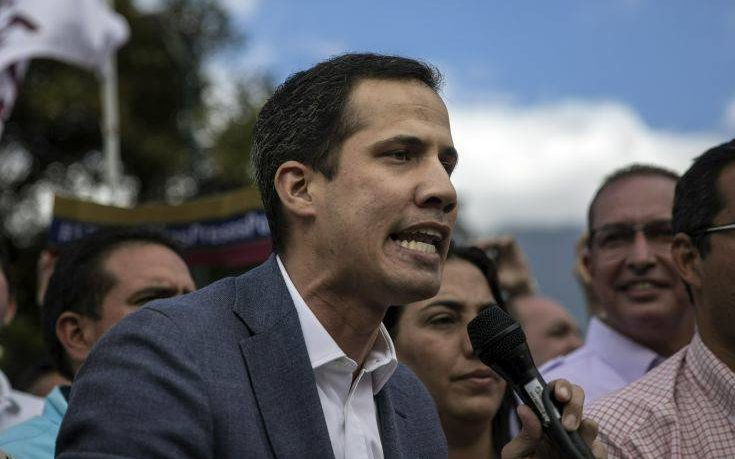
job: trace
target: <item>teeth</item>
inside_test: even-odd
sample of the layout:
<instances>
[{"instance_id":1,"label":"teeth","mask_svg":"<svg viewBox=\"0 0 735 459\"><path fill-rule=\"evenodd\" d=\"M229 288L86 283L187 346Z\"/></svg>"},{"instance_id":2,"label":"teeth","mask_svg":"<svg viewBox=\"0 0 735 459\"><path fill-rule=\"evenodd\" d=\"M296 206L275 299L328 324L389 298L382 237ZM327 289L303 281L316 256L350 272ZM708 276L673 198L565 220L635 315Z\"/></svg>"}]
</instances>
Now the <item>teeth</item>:
<instances>
[{"instance_id":1,"label":"teeth","mask_svg":"<svg viewBox=\"0 0 735 459\"><path fill-rule=\"evenodd\" d=\"M441 239L441 234L439 231L432 229L421 229L416 231L416 232Z\"/></svg>"},{"instance_id":2,"label":"teeth","mask_svg":"<svg viewBox=\"0 0 735 459\"><path fill-rule=\"evenodd\" d=\"M418 241L407 241L403 240L399 241L399 245L407 249L429 254L437 253L436 247L433 245Z\"/></svg>"},{"instance_id":3,"label":"teeth","mask_svg":"<svg viewBox=\"0 0 735 459\"><path fill-rule=\"evenodd\" d=\"M630 288L636 290L641 290L650 289L654 287L654 285L650 282L644 281L639 282L631 283Z\"/></svg>"}]
</instances>

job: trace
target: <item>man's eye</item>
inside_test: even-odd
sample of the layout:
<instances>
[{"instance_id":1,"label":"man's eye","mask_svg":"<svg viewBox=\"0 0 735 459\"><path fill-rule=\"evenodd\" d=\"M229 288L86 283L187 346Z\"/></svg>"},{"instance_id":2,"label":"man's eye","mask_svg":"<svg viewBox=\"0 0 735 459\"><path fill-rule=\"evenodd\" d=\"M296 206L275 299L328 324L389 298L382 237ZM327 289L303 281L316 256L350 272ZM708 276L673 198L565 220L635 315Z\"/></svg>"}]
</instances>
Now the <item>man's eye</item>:
<instances>
[{"instance_id":1,"label":"man's eye","mask_svg":"<svg viewBox=\"0 0 735 459\"><path fill-rule=\"evenodd\" d=\"M604 246L608 246L615 245L627 242L630 238L630 233L623 231L610 231L605 233L600 234L600 245L604 247Z\"/></svg>"},{"instance_id":2,"label":"man's eye","mask_svg":"<svg viewBox=\"0 0 735 459\"><path fill-rule=\"evenodd\" d=\"M455 322L454 317L446 314L435 316L429 320L429 324L433 326L439 326L439 327L451 325Z\"/></svg>"},{"instance_id":3,"label":"man's eye","mask_svg":"<svg viewBox=\"0 0 735 459\"><path fill-rule=\"evenodd\" d=\"M409 152L402 150L397 150L399 151L394 151L389 153L389 156L397 160L404 162L409 160L410 156Z\"/></svg>"}]
</instances>

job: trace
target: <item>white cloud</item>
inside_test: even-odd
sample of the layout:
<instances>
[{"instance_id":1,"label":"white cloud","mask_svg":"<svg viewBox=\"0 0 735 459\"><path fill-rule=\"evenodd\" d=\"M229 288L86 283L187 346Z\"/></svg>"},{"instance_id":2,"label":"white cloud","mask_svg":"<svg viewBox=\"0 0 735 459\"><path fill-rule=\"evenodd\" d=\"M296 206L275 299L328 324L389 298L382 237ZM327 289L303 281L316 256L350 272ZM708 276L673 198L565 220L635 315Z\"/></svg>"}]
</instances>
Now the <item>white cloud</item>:
<instances>
[{"instance_id":1,"label":"white cloud","mask_svg":"<svg viewBox=\"0 0 735 459\"><path fill-rule=\"evenodd\" d=\"M692 157L723 141L716 133L684 134L653 129L645 124L631 108L615 102L565 101L552 104L529 107L521 107L504 102L475 105L453 105L449 107L455 144L460 152L460 162L453 179L462 200L460 216L471 232L480 235L508 226L525 226L582 224L589 199L601 180L613 170L634 162L654 163L682 172L689 166Z\"/></svg>"},{"instance_id":2,"label":"white cloud","mask_svg":"<svg viewBox=\"0 0 735 459\"><path fill-rule=\"evenodd\" d=\"M261 3L260 0L222 0L222 6L226 8L230 14L234 16L238 20L243 20L250 19L256 12Z\"/></svg>"}]
</instances>

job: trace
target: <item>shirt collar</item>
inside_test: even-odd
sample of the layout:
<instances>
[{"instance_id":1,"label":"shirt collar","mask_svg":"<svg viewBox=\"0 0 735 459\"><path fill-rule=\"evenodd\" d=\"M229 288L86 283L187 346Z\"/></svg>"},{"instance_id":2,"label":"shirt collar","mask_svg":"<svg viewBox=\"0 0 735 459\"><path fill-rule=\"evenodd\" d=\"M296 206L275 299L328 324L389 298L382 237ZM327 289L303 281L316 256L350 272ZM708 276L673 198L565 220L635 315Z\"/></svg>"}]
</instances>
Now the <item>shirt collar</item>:
<instances>
[{"instance_id":1,"label":"shirt collar","mask_svg":"<svg viewBox=\"0 0 735 459\"><path fill-rule=\"evenodd\" d=\"M586 346L590 348L628 382L638 379L654 366L665 359L654 351L641 345L615 330L594 316L590 322L587 337Z\"/></svg>"},{"instance_id":2,"label":"shirt collar","mask_svg":"<svg viewBox=\"0 0 735 459\"><path fill-rule=\"evenodd\" d=\"M296 309L304 338L312 369L316 370L336 360L345 359L353 364L356 369L356 363L346 355L319 321L312 311L306 304L290 278L279 256L276 257L278 265ZM379 333L363 364L363 369L372 375L373 381L373 392L376 393L380 391L397 367L397 359L394 344L382 322L379 327Z\"/></svg>"},{"instance_id":3,"label":"shirt collar","mask_svg":"<svg viewBox=\"0 0 735 459\"><path fill-rule=\"evenodd\" d=\"M691 343L688 348L686 358L694 376L699 382L702 387L706 389L715 406L720 406L727 411L728 416L732 417L735 413L735 375L726 364L717 358L701 339L698 330L694 336Z\"/></svg>"},{"instance_id":4,"label":"shirt collar","mask_svg":"<svg viewBox=\"0 0 735 459\"><path fill-rule=\"evenodd\" d=\"M16 403L11 396L12 394L12 388L5 374L0 370L0 411L12 410L16 410L18 408Z\"/></svg>"}]
</instances>

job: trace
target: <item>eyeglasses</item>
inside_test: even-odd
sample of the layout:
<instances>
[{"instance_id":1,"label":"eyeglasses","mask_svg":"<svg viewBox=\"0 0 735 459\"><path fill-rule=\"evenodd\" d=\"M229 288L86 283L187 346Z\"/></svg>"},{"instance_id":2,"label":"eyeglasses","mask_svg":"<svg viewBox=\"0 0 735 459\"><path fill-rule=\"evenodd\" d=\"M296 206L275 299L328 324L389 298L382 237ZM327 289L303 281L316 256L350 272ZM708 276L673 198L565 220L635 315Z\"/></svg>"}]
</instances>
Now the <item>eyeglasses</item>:
<instances>
[{"instance_id":1,"label":"eyeglasses","mask_svg":"<svg viewBox=\"0 0 735 459\"><path fill-rule=\"evenodd\" d=\"M694 236L698 236L716 232L735 230L735 223L731 223L729 224L714 226L695 231L693 233Z\"/></svg>"},{"instance_id":2,"label":"eyeglasses","mask_svg":"<svg viewBox=\"0 0 735 459\"><path fill-rule=\"evenodd\" d=\"M635 240L636 233L642 232L651 248L660 252L668 252L673 241L674 235L671 220L657 220L649 222L637 224L617 223L603 226L590 232L590 243L597 246L601 252L607 255L619 255L629 250Z\"/></svg>"}]
</instances>

